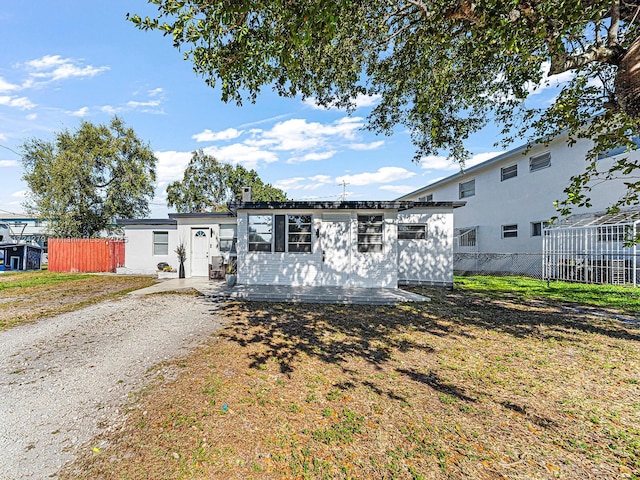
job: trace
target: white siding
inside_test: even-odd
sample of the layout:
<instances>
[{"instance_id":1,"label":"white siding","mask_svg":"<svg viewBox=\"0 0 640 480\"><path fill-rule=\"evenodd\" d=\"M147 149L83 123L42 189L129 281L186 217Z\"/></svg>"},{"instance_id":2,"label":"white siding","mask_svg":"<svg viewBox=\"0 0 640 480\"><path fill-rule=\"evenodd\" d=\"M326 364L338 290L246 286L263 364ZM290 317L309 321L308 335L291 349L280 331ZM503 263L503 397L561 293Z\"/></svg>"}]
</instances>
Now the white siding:
<instances>
[{"instance_id":1,"label":"white siding","mask_svg":"<svg viewBox=\"0 0 640 480\"><path fill-rule=\"evenodd\" d=\"M430 210L422 209L415 209L398 213L398 223L427 224L427 240L398 240L398 280L400 284L453 285L453 209Z\"/></svg>"},{"instance_id":2,"label":"white siding","mask_svg":"<svg viewBox=\"0 0 640 480\"><path fill-rule=\"evenodd\" d=\"M473 167L463 175L453 177L432 188L425 188L413 195L403 196L402 200L416 200L432 192L434 201L456 201L459 195L459 184L475 178L475 195L464 199L466 206L455 210L453 226L457 229L478 226L477 247L459 250L498 253L542 253L541 236L531 236L531 223L547 220L558 214L553 202L564 198L563 190L569 185L571 176L582 173L587 165L585 159L592 142L583 140L568 148L564 137L554 140L549 146L536 145L526 154L514 153L486 166ZM617 200L623 191L622 181L611 181L595 186L590 193L593 207L589 208L574 209L574 213L584 213L588 211L601 211ZM529 158L545 152L551 152L551 166L533 172L529 172ZM501 182L501 167L518 165L518 176ZM518 238L502 238L502 225L518 224ZM619 156L598 161L598 165L603 169L612 164ZM630 157L640 158L640 151L626 154Z\"/></svg>"},{"instance_id":3,"label":"white siding","mask_svg":"<svg viewBox=\"0 0 640 480\"><path fill-rule=\"evenodd\" d=\"M177 229L175 225L134 225L125 227L125 266L123 270L129 274L153 274L157 272L157 264L161 262L167 263L172 267L177 270L178 266L177 258L174 251L177 246ZM153 232L168 232L169 236L168 255L153 255Z\"/></svg>"},{"instance_id":4,"label":"white siding","mask_svg":"<svg viewBox=\"0 0 640 480\"><path fill-rule=\"evenodd\" d=\"M322 228L322 211L307 212L286 210L280 211L251 211L250 214L288 214L313 213L312 253L296 253L248 252L248 212L238 212L238 283L243 284L274 285L294 285L323 286L322 270L323 266L321 244L314 231ZM350 272L343 286L354 287L397 287L397 233L394 212L380 212L358 211L346 212L342 211L339 213L349 213L350 241L347 248L350 254ZM385 213L383 233L384 250L379 253L359 253L357 247L357 214Z\"/></svg>"}]
</instances>

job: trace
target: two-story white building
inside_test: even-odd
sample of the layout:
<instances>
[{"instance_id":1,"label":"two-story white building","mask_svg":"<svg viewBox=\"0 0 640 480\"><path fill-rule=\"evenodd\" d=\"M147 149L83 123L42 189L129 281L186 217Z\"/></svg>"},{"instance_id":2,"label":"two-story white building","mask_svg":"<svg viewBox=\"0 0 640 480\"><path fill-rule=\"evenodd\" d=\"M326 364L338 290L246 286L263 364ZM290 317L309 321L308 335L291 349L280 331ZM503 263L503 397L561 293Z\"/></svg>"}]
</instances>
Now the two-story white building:
<instances>
[{"instance_id":1,"label":"two-story white building","mask_svg":"<svg viewBox=\"0 0 640 480\"><path fill-rule=\"evenodd\" d=\"M466 201L466 206L455 210L454 221L454 251L456 255L456 270L511 271L515 273L535 273L541 269L539 256L542 252L542 233L549 220L558 215L554 202L565 198L564 189L569 185L571 177L583 172L587 165L586 156L592 145L591 141L581 140L571 147L566 144L566 136L560 136L548 145L537 144L528 148L524 145L438 181L398 198L402 201L442 201L461 200ZM623 180L613 180L594 185L590 193L592 208L575 208L573 213L599 212L616 202L625 191ZM624 153L617 149L597 161L604 171L623 155L640 159L640 151ZM521 258L511 255L507 261L503 254L518 254ZM478 258L486 260L482 266L478 266ZM521 262L521 266L512 263Z\"/></svg>"}]
</instances>

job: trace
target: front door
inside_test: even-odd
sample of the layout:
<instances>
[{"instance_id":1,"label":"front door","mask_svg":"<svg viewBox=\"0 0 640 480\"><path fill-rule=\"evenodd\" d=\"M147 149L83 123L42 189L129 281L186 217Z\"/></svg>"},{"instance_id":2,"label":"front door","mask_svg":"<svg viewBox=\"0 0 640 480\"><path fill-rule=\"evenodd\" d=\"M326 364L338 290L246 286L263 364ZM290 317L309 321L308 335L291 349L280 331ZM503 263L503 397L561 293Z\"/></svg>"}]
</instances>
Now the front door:
<instances>
[{"instance_id":1,"label":"front door","mask_svg":"<svg viewBox=\"0 0 640 480\"><path fill-rule=\"evenodd\" d=\"M191 259L190 264L192 277L208 277L209 251L209 228L192 228L191 233Z\"/></svg>"},{"instance_id":2,"label":"front door","mask_svg":"<svg viewBox=\"0 0 640 480\"><path fill-rule=\"evenodd\" d=\"M321 244L323 255L322 271L323 285L328 286L348 286L350 276L351 264L350 252L351 248L351 242L349 225L349 221L323 221L321 228L322 235Z\"/></svg>"}]
</instances>

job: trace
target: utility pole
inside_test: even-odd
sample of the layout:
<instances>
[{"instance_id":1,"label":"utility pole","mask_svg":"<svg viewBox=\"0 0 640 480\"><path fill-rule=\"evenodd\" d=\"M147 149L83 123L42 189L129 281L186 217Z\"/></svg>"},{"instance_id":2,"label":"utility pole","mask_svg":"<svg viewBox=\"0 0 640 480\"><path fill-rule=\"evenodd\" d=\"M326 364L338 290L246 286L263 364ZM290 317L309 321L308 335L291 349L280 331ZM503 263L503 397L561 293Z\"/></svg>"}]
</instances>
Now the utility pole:
<instances>
[{"instance_id":1,"label":"utility pole","mask_svg":"<svg viewBox=\"0 0 640 480\"><path fill-rule=\"evenodd\" d=\"M349 185L344 179L339 185L341 185L343 188L342 197L342 201L346 201L346 186Z\"/></svg>"}]
</instances>

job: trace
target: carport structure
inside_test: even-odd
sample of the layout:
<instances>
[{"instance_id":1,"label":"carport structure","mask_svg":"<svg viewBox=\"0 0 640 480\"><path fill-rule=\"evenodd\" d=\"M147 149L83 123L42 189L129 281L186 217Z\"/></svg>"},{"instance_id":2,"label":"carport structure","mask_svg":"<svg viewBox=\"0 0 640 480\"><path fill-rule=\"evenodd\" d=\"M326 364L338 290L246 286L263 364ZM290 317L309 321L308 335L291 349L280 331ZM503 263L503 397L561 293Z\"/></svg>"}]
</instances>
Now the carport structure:
<instances>
[{"instance_id":1,"label":"carport structure","mask_svg":"<svg viewBox=\"0 0 640 480\"><path fill-rule=\"evenodd\" d=\"M631 209L612 214L604 213L577 215L558 220L543 230L543 278L550 280L557 280L586 283L638 286L639 277L637 244L632 241L640 237L640 209Z\"/></svg>"}]
</instances>

